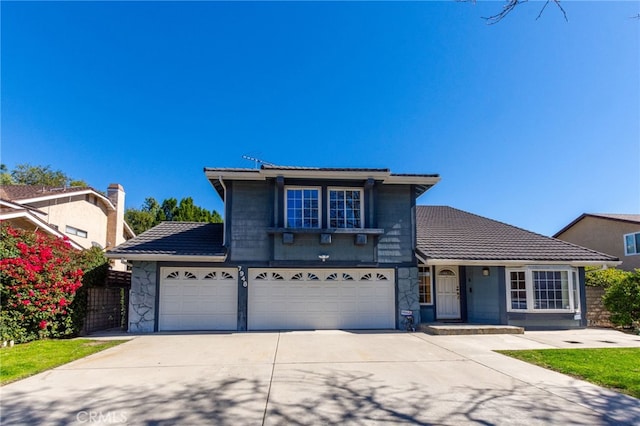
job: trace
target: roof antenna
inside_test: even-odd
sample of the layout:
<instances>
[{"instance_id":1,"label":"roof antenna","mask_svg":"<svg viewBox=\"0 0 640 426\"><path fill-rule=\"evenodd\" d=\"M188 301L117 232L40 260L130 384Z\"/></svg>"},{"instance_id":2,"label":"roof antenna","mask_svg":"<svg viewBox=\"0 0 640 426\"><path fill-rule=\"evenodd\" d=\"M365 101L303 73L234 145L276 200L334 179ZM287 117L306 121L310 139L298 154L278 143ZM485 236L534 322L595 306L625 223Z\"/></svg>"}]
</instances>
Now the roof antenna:
<instances>
[{"instance_id":1,"label":"roof antenna","mask_svg":"<svg viewBox=\"0 0 640 426\"><path fill-rule=\"evenodd\" d=\"M256 170L258 168L258 164L260 164L268 166L277 167L275 164L269 162L253 157L245 155L242 155L242 158L250 161L254 161L255 162L255 166Z\"/></svg>"}]
</instances>

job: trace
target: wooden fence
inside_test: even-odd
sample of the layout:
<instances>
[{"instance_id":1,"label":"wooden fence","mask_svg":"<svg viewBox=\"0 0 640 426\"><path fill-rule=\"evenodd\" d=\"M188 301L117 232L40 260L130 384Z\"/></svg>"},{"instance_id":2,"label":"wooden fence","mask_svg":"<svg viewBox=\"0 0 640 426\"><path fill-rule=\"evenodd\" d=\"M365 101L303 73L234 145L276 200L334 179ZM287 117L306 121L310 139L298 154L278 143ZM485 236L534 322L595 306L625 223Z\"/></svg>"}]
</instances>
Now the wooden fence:
<instances>
[{"instance_id":1,"label":"wooden fence","mask_svg":"<svg viewBox=\"0 0 640 426\"><path fill-rule=\"evenodd\" d=\"M104 286L89 288L87 296L87 315L86 315L82 334L88 334L99 331L116 328L126 330L128 312L129 296L129 292L131 285L131 272L126 272L109 270Z\"/></svg>"}]
</instances>

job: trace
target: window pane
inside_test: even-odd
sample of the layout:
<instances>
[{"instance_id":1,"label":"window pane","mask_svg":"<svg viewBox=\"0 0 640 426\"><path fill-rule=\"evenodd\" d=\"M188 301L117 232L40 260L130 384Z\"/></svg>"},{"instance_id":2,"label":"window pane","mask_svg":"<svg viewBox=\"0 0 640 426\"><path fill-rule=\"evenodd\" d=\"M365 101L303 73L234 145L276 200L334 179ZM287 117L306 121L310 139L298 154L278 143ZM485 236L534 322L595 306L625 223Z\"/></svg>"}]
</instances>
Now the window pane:
<instances>
[{"instance_id":1,"label":"window pane","mask_svg":"<svg viewBox=\"0 0 640 426\"><path fill-rule=\"evenodd\" d=\"M527 309L526 284L525 279L525 275L524 271L514 271L510 273L510 287L511 305L511 309Z\"/></svg>"},{"instance_id":2,"label":"window pane","mask_svg":"<svg viewBox=\"0 0 640 426\"><path fill-rule=\"evenodd\" d=\"M362 227L361 216L361 207L360 202L361 194L359 190L329 190L330 203L329 214L329 226L335 228L357 228Z\"/></svg>"},{"instance_id":3,"label":"window pane","mask_svg":"<svg viewBox=\"0 0 640 426\"><path fill-rule=\"evenodd\" d=\"M286 227L302 227L306 228L313 227L318 227L319 223L319 198L317 189L287 189L287 216Z\"/></svg>"},{"instance_id":4,"label":"window pane","mask_svg":"<svg viewBox=\"0 0 640 426\"><path fill-rule=\"evenodd\" d=\"M424 268L420 267L419 270L419 304L432 304L432 299L431 282L429 270L428 268Z\"/></svg>"},{"instance_id":5,"label":"window pane","mask_svg":"<svg viewBox=\"0 0 640 426\"><path fill-rule=\"evenodd\" d=\"M569 284L567 271L533 271L534 308L535 309L571 309L569 301Z\"/></svg>"}]
</instances>

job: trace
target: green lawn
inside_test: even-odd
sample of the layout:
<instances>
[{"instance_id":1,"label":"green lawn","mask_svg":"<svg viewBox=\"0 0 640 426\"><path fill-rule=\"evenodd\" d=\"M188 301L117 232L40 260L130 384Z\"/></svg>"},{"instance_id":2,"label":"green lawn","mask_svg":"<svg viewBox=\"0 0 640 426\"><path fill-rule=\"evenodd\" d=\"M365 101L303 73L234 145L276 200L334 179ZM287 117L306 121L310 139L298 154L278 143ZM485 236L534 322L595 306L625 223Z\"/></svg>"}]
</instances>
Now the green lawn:
<instances>
[{"instance_id":1,"label":"green lawn","mask_svg":"<svg viewBox=\"0 0 640 426\"><path fill-rule=\"evenodd\" d=\"M71 339L69 340L41 340L0 349L0 385L21 379L58 366L120 344L127 340L119 340L101 341L85 339Z\"/></svg>"},{"instance_id":2,"label":"green lawn","mask_svg":"<svg viewBox=\"0 0 640 426\"><path fill-rule=\"evenodd\" d=\"M640 348L600 348L598 349L553 349L531 350L502 350L497 352L584 380L605 387L630 395L636 398L640 398Z\"/></svg>"}]
</instances>

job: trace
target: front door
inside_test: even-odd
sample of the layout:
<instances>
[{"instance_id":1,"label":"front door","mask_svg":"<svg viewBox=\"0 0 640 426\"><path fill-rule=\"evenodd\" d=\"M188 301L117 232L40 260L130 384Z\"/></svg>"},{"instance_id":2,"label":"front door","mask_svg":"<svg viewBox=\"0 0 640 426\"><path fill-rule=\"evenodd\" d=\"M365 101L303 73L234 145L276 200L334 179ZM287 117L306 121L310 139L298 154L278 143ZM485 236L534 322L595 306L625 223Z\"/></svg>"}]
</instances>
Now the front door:
<instances>
[{"instance_id":1,"label":"front door","mask_svg":"<svg viewBox=\"0 0 640 426\"><path fill-rule=\"evenodd\" d=\"M458 277L456 271L457 268L447 267L438 269L436 280L436 319L460 319L460 287Z\"/></svg>"}]
</instances>

